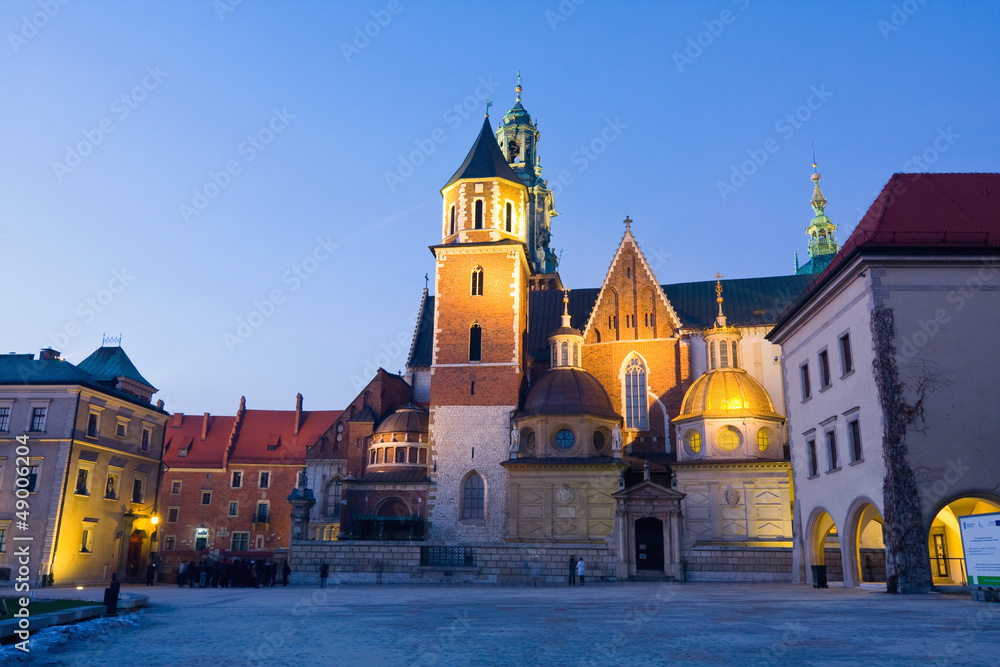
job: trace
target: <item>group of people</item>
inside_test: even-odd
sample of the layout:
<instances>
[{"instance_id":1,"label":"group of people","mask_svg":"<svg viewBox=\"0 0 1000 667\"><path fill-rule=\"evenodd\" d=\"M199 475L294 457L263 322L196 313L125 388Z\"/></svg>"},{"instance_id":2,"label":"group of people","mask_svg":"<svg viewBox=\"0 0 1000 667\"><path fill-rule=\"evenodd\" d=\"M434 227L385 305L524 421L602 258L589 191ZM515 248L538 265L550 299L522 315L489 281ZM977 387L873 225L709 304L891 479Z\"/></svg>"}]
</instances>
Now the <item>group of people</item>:
<instances>
[{"instance_id":1,"label":"group of people","mask_svg":"<svg viewBox=\"0 0 1000 667\"><path fill-rule=\"evenodd\" d=\"M204 560L200 562L186 561L180 563L177 573L177 582L179 587L220 588L253 587L258 588L276 585L279 566L274 561L237 558L229 560ZM291 570L286 560L282 567L283 585L287 586Z\"/></svg>"},{"instance_id":2,"label":"group of people","mask_svg":"<svg viewBox=\"0 0 1000 667\"><path fill-rule=\"evenodd\" d=\"M568 585L576 585L576 580L579 579L579 585L584 587L585 583L586 565L583 557L578 558L574 555L570 557L569 564L569 572Z\"/></svg>"}]
</instances>

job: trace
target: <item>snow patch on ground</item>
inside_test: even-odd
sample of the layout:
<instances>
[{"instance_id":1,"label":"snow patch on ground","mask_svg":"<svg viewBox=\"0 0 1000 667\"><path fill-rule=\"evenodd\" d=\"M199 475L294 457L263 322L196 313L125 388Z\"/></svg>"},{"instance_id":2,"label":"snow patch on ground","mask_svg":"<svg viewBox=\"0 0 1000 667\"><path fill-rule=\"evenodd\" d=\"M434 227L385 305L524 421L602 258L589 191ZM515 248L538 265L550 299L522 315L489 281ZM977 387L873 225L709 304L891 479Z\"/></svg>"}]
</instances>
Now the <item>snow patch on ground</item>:
<instances>
[{"instance_id":1,"label":"snow patch on ground","mask_svg":"<svg viewBox=\"0 0 1000 667\"><path fill-rule=\"evenodd\" d=\"M97 638L107 641L116 639L123 631L144 626L148 622L142 611L134 613L111 617L102 617L70 625L48 627L32 633L28 645L31 652L26 652L16 649L14 645L0 646L0 664L29 663L43 660L40 656L57 651L68 643ZM50 656L46 656L45 662L52 664Z\"/></svg>"}]
</instances>

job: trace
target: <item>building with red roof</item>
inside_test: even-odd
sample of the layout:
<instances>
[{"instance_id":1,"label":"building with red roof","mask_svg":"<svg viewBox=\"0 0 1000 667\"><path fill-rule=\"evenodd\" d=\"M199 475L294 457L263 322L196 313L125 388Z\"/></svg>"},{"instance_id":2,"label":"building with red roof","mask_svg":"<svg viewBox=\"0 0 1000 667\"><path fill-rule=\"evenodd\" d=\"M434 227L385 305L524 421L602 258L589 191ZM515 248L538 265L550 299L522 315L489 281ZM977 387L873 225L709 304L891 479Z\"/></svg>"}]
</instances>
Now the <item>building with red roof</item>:
<instances>
[{"instance_id":1,"label":"building with red roof","mask_svg":"<svg viewBox=\"0 0 1000 667\"><path fill-rule=\"evenodd\" d=\"M842 580L845 586L887 582L891 591L920 592L936 586L978 584L966 570L958 520L959 516L1000 511L999 417L994 405L999 386L995 370L1000 361L993 335L1000 323L1000 173L894 174L856 228L822 272L782 316L767 338L782 346L795 498L798 578L821 586L828 580Z\"/></svg>"},{"instance_id":2,"label":"building with red roof","mask_svg":"<svg viewBox=\"0 0 1000 667\"><path fill-rule=\"evenodd\" d=\"M341 411L304 411L301 394L296 397L295 410L248 410L242 397L235 416L174 414L166 428L163 480L158 501L161 517L161 553L163 574L173 573L181 561L243 557L271 559L275 550L288 548L291 528L290 507L286 497L295 487L304 465L307 449L329 435Z\"/></svg>"}]
</instances>

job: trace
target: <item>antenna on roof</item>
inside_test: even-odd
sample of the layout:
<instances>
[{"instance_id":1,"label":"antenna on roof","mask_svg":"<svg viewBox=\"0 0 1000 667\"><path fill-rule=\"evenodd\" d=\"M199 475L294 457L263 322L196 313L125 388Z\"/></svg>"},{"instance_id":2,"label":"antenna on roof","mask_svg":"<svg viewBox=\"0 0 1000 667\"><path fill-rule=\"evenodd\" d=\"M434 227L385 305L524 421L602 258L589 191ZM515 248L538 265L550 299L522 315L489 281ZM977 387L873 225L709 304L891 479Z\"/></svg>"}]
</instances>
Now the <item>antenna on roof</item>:
<instances>
[{"instance_id":1,"label":"antenna on roof","mask_svg":"<svg viewBox=\"0 0 1000 667\"><path fill-rule=\"evenodd\" d=\"M121 347L122 333L120 333L118 337L109 336L102 333L102 347L109 347L114 346Z\"/></svg>"}]
</instances>

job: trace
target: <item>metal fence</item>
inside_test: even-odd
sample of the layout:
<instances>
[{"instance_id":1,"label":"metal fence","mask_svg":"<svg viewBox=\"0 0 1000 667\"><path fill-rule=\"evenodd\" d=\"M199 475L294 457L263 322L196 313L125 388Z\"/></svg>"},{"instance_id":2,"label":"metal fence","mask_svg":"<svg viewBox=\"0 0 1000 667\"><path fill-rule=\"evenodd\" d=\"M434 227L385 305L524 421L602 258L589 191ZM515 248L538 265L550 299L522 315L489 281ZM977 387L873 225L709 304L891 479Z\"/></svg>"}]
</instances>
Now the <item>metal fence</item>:
<instances>
[{"instance_id":1,"label":"metal fence","mask_svg":"<svg viewBox=\"0 0 1000 667\"><path fill-rule=\"evenodd\" d=\"M421 550L421 566L467 567L477 567L477 549L473 547L429 546L423 546Z\"/></svg>"}]
</instances>

